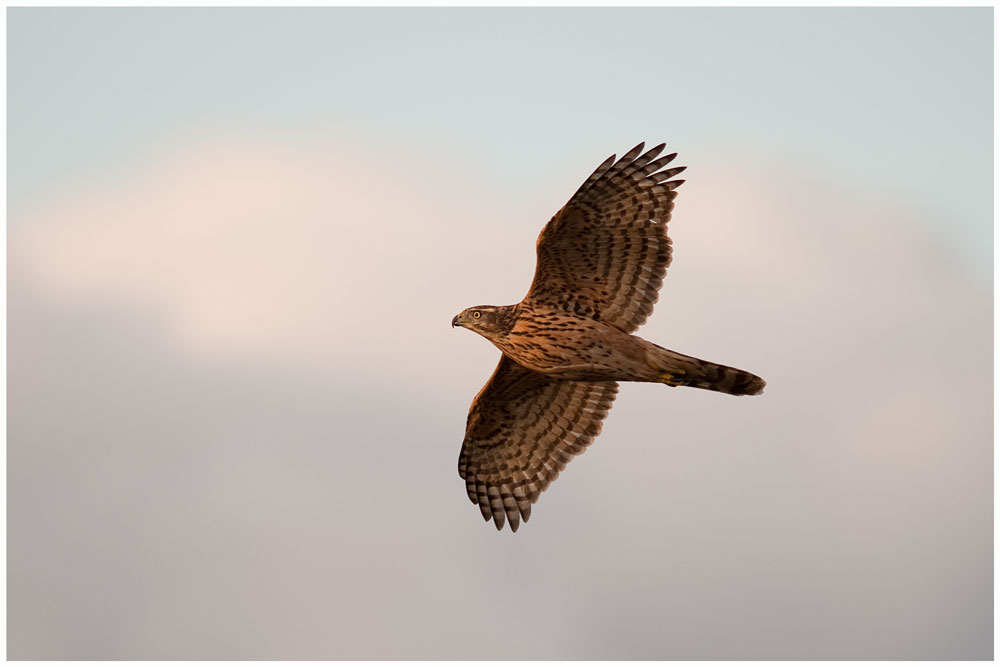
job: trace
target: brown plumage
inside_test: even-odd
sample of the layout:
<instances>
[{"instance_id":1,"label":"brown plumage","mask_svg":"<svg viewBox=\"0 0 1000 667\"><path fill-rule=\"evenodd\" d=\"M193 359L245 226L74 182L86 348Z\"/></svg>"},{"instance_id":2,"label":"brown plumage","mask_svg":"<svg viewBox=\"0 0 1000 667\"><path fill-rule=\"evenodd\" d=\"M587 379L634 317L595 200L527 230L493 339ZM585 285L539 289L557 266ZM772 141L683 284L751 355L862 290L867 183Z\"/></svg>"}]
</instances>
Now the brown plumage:
<instances>
[{"instance_id":1,"label":"brown plumage","mask_svg":"<svg viewBox=\"0 0 1000 667\"><path fill-rule=\"evenodd\" d=\"M670 180L686 167L664 169L677 154L656 159L664 147L663 143L643 154L641 143L618 160L613 156L603 162L545 227L537 240L537 264L533 283L521 303L509 306L478 306L464 310L451 323L480 333L503 351L497 370L472 402L458 467L471 501L478 504L485 520L493 519L499 531L508 520L513 531L530 516L531 506L574 455L582 453L598 434L617 393L619 381L657 382L673 386L689 386L738 395L761 393L766 383L751 373L672 352L632 334L650 316L672 256L667 228L680 180Z\"/></svg>"}]
</instances>

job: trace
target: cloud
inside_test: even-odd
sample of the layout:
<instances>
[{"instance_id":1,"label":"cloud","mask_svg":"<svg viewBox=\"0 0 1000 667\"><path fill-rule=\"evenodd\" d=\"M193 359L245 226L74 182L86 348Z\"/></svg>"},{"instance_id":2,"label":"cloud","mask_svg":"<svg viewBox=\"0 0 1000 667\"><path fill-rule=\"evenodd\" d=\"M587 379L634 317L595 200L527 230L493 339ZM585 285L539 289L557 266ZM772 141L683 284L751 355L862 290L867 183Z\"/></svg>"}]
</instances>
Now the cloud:
<instances>
[{"instance_id":1,"label":"cloud","mask_svg":"<svg viewBox=\"0 0 1000 667\"><path fill-rule=\"evenodd\" d=\"M325 350L334 354L372 335L373 318L410 317L416 308L406 301L372 304L373 297L383 298L414 263L408 257L427 257L434 241L422 232L432 214L416 198L394 188L398 196L386 197L383 182L390 174L372 174L370 165L328 159L311 152L229 144L212 146L181 155L168 163L149 167L131 190L111 184L83 204L73 201L47 213L44 219L26 223L19 248L24 248L27 270L54 296L76 300L109 300L156 313L180 346L192 352L240 359L295 355L306 347L313 362L331 361Z\"/></svg>"},{"instance_id":2,"label":"cloud","mask_svg":"<svg viewBox=\"0 0 1000 667\"><path fill-rule=\"evenodd\" d=\"M536 196L522 196L517 171L485 181L468 156L325 143L309 146L237 140L188 147L11 223L10 462L12 655L42 657L370 657L551 658L986 657L991 647L991 319L989 284L948 260L908 207L734 156L692 166L670 227L676 253L656 313L639 334L677 350L756 371L770 383L763 397L746 399L652 386L625 386L600 438L543 497L529 525L510 540L481 525L454 472L465 409L498 357L486 342L447 324L466 305L517 301L529 285L538 229L588 173L557 175ZM76 570L40 554L73 554Z\"/></svg>"}]
</instances>

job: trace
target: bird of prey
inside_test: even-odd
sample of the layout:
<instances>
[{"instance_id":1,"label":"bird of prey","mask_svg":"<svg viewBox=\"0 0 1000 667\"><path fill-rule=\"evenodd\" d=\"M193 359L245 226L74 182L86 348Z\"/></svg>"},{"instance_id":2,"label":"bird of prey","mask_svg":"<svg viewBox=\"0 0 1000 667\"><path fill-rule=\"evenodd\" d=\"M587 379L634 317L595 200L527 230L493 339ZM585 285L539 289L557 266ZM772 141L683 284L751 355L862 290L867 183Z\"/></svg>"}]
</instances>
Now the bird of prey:
<instances>
[{"instance_id":1,"label":"bird of prey","mask_svg":"<svg viewBox=\"0 0 1000 667\"><path fill-rule=\"evenodd\" d=\"M671 180L686 167L664 168L676 158L676 152L659 158L664 143L643 153L643 142L616 161L614 154L600 165L541 231L536 244L537 262L533 282L526 296L516 305L471 307L456 315L451 324L472 330L492 342L502 353L498 366L471 404L458 467L471 500L501 531L507 519L513 532L530 517L531 506L573 457L583 452L599 433L617 393L619 381L650 382L706 389L736 395L761 394L766 382L751 373L668 350L632 334L651 314L672 256L667 228L680 180Z\"/></svg>"}]
</instances>

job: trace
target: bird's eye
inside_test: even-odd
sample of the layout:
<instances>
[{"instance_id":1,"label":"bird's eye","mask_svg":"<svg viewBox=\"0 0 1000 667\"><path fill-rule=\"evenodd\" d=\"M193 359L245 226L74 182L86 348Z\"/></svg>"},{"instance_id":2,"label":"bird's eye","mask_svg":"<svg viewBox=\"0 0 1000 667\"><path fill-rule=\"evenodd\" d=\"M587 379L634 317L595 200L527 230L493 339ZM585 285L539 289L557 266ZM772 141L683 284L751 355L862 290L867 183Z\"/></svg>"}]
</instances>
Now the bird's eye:
<instances>
[{"instance_id":1,"label":"bird's eye","mask_svg":"<svg viewBox=\"0 0 1000 667\"><path fill-rule=\"evenodd\" d=\"M481 315L480 311L474 311L473 313L473 317L474 319L478 319L482 316Z\"/></svg>"}]
</instances>

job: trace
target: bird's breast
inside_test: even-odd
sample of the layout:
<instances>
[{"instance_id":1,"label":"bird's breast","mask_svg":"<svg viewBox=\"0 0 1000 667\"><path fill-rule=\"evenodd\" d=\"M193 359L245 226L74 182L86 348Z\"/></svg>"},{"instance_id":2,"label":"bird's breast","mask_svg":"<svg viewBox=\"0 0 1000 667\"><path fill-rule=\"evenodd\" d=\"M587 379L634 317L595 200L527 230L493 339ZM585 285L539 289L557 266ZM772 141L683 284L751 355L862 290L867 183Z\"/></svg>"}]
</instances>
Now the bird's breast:
<instances>
[{"instance_id":1,"label":"bird's breast","mask_svg":"<svg viewBox=\"0 0 1000 667\"><path fill-rule=\"evenodd\" d=\"M549 315L537 317L521 317L507 334L493 341L502 352L519 364L534 371L567 379L588 380L604 379L604 365L614 353L616 345L612 328L594 320Z\"/></svg>"}]
</instances>

